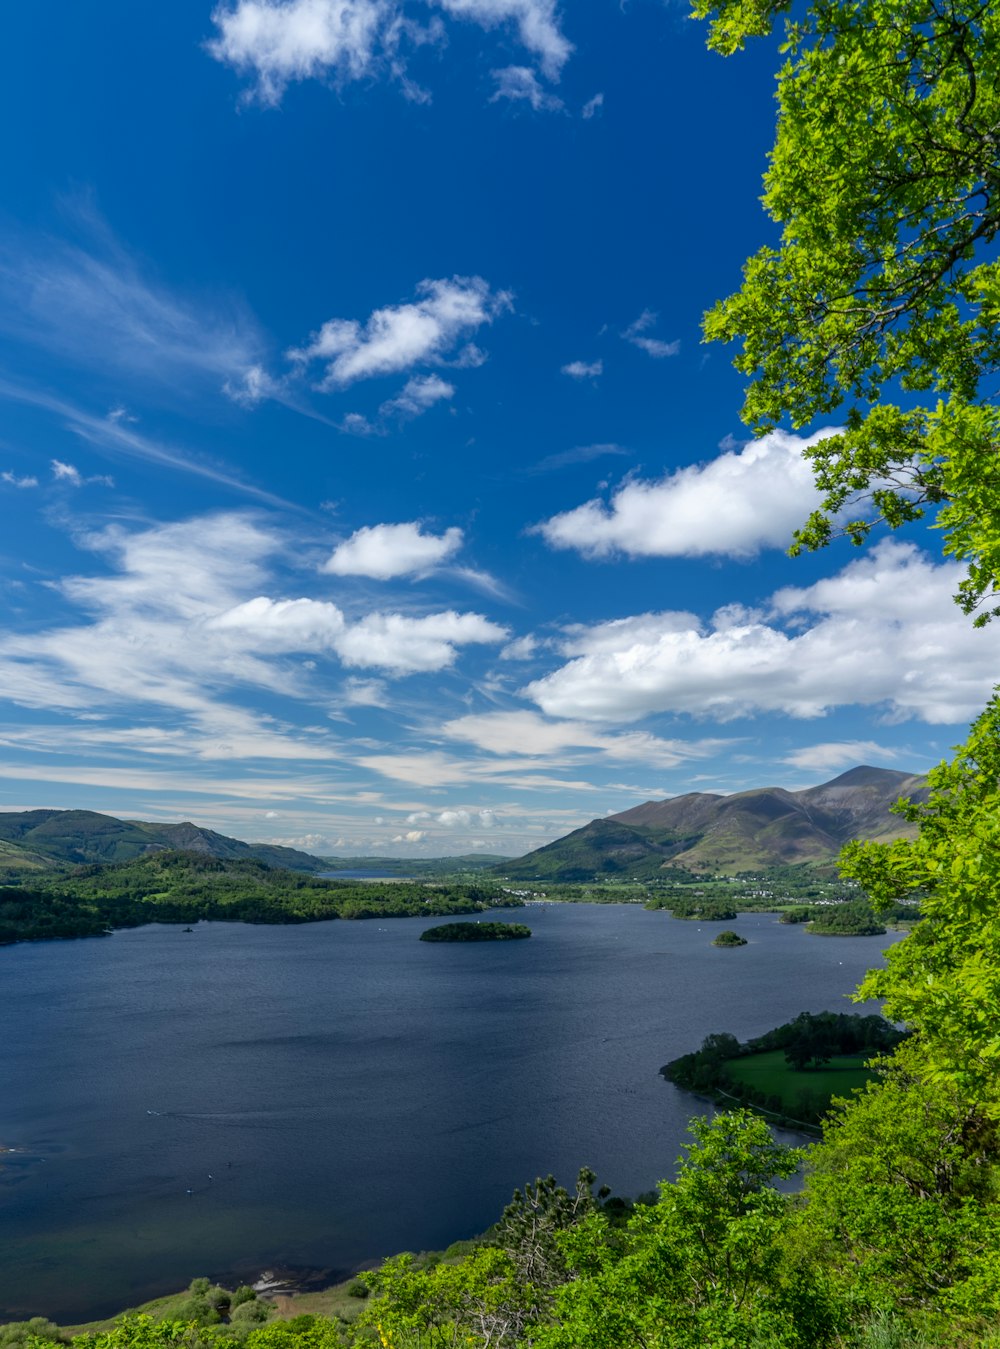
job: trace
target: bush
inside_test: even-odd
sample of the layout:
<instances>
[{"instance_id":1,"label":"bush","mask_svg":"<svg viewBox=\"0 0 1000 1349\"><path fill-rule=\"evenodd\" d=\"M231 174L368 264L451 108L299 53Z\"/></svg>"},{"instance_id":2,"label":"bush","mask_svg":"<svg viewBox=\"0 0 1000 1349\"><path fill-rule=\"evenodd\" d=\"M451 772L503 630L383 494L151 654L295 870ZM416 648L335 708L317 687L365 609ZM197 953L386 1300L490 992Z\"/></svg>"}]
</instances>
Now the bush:
<instances>
[{"instance_id":1,"label":"bush","mask_svg":"<svg viewBox=\"0 0 1000 1349\"><path fill-rule=\"evenodd\" d=\"M240 1285L231 1296L230 1302L231 1308L235 1308L247 1302L255 1300L257 1296L256 1291L251 1287L247 1285Z\"/></svg>"},{"instance_id":2,"label":"bush","mask_svg":"<svg viewBox=\"0 0 1000 1349\"><path fill-rule=\"evenodd\" d=\"M368 1297L370 1291L367 1285L359 1279L354 1279L347 1286L346 1291L349 1296L363 1299Z\"/></svg>"}]
</instances>

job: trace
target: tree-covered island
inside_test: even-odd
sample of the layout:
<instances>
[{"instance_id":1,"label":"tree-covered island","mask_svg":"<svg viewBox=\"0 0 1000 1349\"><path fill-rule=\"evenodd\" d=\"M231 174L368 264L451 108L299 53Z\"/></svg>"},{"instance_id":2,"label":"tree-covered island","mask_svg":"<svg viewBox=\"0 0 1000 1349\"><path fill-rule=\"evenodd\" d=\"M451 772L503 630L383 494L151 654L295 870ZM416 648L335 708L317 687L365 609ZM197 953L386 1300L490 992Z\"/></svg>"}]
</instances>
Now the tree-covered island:
<instances>
[{"instance_id":1,"label":"tree-covered island","mask_svg":"<svg viewBox=\"0 0 1000 1349\"><path fill-rule=\"evenodd\" d=\"M725 929L717 934L712 943L713 946L723 948L732 948L748 945L747 939L741 936L732 929Z\"/></svg>"},{"instance_id":2,"label":"tree-covered island","mask_svg":"<svg viewBox=\"0 0 1000 1349\"><path fill-rule=\"evenodd\" d=\"M420 936L420 941L433 942L466 942L505 941L528 938L532 935L531 931L526 925L514 923L467 921L439 925L425 930Z\"/></svg>"}]
</instances>

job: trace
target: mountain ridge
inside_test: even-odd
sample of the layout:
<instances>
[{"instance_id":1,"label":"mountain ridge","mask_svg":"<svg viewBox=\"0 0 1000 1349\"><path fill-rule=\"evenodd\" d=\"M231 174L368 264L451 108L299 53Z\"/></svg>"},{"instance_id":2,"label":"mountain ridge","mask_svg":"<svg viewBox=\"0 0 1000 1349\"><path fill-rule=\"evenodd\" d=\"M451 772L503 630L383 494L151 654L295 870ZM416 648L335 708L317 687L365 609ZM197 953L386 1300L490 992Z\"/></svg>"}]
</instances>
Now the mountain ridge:
<instances>
[{"instance_id":1,"label":"mountain ridge","mask_svg":"<svg viewBox=\"0 0 1000 1349\"><path fill-rule=\"evenodd\" d=\"M854 839L887 841L915 834L915 828L889 809L902 796L920 800L927 796L924 776L861 765L815 787L792 791L779 787L755 788L729 795L697 792L650 802L598 819L502 868L508 878L576 882L622 875L648 880L669 873L671 868L698 873L728 873L790 865L831 866L843 845Z\"/></svg>"},{"instance_id":2,"label":"mountain ridge","mask_svg":"<svg viewBox=\"0 0 1000 1349\"><path fill-rule=\"evenodd\" d=\"M170 825L122 819L92 811L43 809L19 812L0 812L0 869L21 872L39 871L48 866L129 861L149 853L170 850L201 852L218 858L258 860L276 867L309 872L323 870L326 864L319 858L299 850L278 845L247 843L185 821Z\"/></svg>"}]
</instances>

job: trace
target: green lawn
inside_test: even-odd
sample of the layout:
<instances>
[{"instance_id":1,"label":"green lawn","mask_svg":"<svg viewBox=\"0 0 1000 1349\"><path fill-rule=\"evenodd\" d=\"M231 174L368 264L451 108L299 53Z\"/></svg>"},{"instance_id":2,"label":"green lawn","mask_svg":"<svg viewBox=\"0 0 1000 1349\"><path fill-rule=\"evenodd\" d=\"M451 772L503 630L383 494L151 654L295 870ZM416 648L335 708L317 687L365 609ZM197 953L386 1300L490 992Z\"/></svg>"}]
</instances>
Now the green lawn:
<instances>
[{"instance_id":1,"label":"green lawn","mask_svg":"<svg viewBox=\"0 0 1000 1349\"><path fill-rule=\"evenodd\" d=\"M864 1056L845 1055L836 1056L820 1068L812 1068L802 1071L793 1070L785 1061L784 1050L773 1050L727 1061L727 1070L731 1078L744 1083L766 1094L780 1097L786 1109L792 1110L805 1092L814 1097L848 1096L854 1087L862 1087L874 1074L864 1066Z\"/></svg>"}]
</instances>

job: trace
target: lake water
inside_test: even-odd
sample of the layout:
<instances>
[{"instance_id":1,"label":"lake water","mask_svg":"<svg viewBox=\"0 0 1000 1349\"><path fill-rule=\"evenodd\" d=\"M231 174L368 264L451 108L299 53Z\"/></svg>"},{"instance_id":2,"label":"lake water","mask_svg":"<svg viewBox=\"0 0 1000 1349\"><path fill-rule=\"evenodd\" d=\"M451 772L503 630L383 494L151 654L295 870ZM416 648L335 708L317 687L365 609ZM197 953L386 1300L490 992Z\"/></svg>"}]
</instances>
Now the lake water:
<instances>
[{"instance_id":1,"label":"lake water","mask_svg":"<svg viewBox=\"0 0 1000 1349\"><path fill-rule=\"evenodd\" d=\"M750 943L733 951L710 947L717 925L700 926L635 906L564 905L507 911L509 921L527 921L535 934L529 942L450 945L419 942L428 919L344 921L285 927L200 923L192 935L164 925L123 931L106 938L1 947L0 1144L20 1150L0 1160L0 1321L41 1313L67 1323L107 1314L187 1284L194 1275L246 1280L273 1266L329 1271L330 1280L400 1249L437 1248L486 1228L522 1182L552 1172L566 1184L585 1163L618 1193L635 1194L671 1173L697 1103L658 1076L661 1064L699 1045L710 1031L759 1034L802 1010L852 1010L844 997L893 938L819 938L755 913L732 924Z\"/></svg>"}]
</instances>

